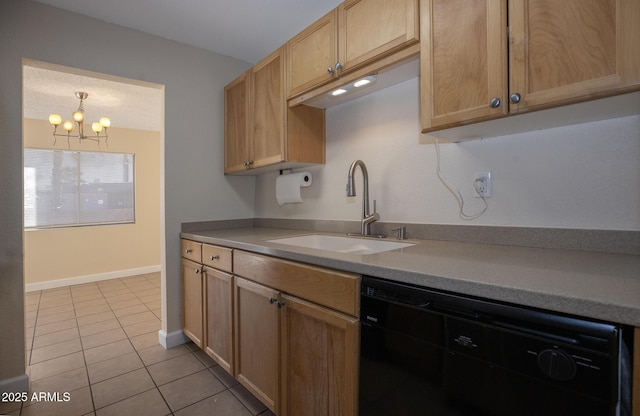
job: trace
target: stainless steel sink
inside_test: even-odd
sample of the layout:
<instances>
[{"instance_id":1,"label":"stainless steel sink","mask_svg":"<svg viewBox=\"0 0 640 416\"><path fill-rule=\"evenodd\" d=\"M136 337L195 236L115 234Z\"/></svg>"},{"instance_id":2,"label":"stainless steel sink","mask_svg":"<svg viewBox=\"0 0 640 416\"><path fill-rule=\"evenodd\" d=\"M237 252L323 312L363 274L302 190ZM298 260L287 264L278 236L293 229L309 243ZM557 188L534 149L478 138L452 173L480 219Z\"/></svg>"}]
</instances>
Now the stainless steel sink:
<instances>
[{"instance_id":1,"label":"stainless steel sink","mask_svg":"<svg viewBox=\"0 0 640 416\"><path fill-rule=\"evenodd\" d=\"M332 236L320 234L311 234L302 236L290 237L268 240L266 242L309 248L341 253L348 253L365 255L366 254L372 254L399 249L415 245L414 243L408 243L374 239L370 239L340 236Z\"/></svg>"}]
</instances>

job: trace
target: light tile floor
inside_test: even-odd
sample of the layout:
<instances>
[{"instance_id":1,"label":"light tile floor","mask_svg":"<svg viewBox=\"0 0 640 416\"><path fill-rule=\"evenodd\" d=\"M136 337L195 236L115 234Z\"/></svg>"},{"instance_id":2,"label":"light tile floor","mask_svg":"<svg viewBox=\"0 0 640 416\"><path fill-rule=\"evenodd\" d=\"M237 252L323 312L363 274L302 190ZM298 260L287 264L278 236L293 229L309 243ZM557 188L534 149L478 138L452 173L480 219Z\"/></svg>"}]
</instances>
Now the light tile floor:
<instances>
[{"instance_id":1,"label":"light tile floor","mask_svg":"<svg viewBox=\"0 0 640 416\"><path fill-rule=\"evenodd\" d=\"M160 278L158 273L150 274L27 293L25 297L26 309L27 357L30 368L31 389L26 402L0 403L0 414L31 416L135 415L140 416L195 415L234 416L274 416L265 407L203 352L191 343L167 350L158 344L158 332L160 328Z\"/></svg>"}]
</instances>

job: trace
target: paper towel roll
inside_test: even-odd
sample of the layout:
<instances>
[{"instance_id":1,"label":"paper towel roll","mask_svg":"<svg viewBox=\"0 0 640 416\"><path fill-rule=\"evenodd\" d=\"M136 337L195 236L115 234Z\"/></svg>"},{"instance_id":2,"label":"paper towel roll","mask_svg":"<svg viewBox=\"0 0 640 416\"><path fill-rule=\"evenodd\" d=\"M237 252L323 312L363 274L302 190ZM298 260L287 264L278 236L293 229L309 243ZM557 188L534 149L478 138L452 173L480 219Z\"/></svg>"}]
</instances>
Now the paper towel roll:
<instances>
[{"instance_id":1,"label":"paper towel roll","mask_svg":"<svg viewBox=\"0 0 640 416\"><path fill-rule=\"evenodd\" d=\"M312 175L308 172L297 172L299 173L294 173L279 175L276 179L276 197L277 201L280 206L287 203L302 203L300 188L310 186L312 182Z\"/></svg>"}]
</instances>

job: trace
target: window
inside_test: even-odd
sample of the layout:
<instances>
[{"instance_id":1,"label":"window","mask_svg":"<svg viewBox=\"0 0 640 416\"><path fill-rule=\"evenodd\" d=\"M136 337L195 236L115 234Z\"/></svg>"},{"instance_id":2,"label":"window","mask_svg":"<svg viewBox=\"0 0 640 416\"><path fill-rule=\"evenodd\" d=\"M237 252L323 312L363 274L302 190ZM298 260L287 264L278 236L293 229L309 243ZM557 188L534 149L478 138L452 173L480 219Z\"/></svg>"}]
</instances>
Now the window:
<instances>
[{"instance_id":1,"label":"window","mask_svg":"<svg viewBox=\"0 0 640 416\"><path fill-rule=\"evenodd\" d=\"M133 223L135 219L134 194L134 154L32 149L24 149L24 228L44 228L110 224Z\"/></svg>"}]
</instances>

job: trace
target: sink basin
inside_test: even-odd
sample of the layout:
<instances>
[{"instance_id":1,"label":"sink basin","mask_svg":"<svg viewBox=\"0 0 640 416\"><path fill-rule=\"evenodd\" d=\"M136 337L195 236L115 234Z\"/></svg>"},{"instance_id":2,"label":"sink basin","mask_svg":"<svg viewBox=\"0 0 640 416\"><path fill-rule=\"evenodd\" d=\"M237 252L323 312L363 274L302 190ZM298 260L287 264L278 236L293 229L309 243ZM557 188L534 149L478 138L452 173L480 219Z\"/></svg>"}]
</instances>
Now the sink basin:
<instances>
[{"instance_id":1,"label":"sink basin","mask_svg":"<svg viewBox=\"0 0 640 416\"><path fill-rule=\"evenodd\" d=\"M358 254L372 254L408 247L414 245L413 243L406 243L374 239L337 236L332 236L317 234L268 240L267 242L310 248L334 252Z\"/></svg>"}]
</instances>

